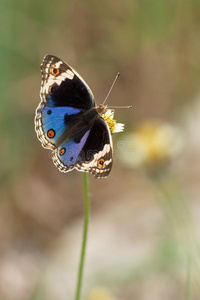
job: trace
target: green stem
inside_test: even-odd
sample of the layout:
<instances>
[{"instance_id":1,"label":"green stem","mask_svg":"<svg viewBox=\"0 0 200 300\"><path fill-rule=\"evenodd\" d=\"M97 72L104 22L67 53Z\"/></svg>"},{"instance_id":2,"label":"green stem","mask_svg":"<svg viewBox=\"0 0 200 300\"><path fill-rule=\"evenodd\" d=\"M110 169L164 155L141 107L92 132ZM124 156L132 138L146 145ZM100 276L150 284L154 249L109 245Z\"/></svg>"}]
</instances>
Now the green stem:
<instances>
[{"instance_id":1,"label":"green stem","mask_svg":"<svg viewBox=\"0 0 200 300\"><path fill-rule=\"evenodd\" d=\"M88 230L89 225L90 209L90 205L88 187L88 175L85 171L83 174L84 188L84 223L83 234L81 251L79 267L78 274L77 284L76 289L76 293L75 300L79 300L80 299L82 283L84 266L85 256L87 242Z\"/></svg>"},{"instance_id":2,"label":"green stem","mask_svg":"<svg viewBox=\"0 0 200 300\"><path fill-rule=\"evenodd\" d=\"M187 270L186 285L186 291L185 300L190 300L191 298L191 272L190 267L191 269L191 263L190 258L188 255Z\"/></svg>"}]
</instances>

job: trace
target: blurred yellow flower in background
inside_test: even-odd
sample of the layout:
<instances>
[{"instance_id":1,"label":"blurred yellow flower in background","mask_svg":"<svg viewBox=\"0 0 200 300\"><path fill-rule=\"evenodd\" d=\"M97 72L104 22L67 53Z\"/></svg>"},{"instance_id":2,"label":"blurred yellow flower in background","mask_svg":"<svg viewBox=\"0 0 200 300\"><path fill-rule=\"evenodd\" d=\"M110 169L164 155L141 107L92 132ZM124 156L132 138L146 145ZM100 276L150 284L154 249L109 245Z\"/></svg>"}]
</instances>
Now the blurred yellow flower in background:
<instances>
[{"instance_id":1,"label":"blurred yellow flower in background","mask_svg":"<svg viewBox=\"0 0 200 300\"><path fill-rule=\"evenodd\" d=\"M154 120L148 120L138 125L136 129L124 136L123 143L118 141L118 148L122 150L120 157L129 167L143 167L154 189L156 197L164 213L165 219L165 229L162 233L166 234L164 248L172 247L172 253L178 253L177 258L183 258L185 265L187 265L187 274L186 283L189 288L194 287L200 290L200 269L199 246L199 241L198 234L191 210L184 192L184 189L175 177L166 172L167 168L165 168L171 161L180 156L185 144L184 134L177 127L165 122ZM163 250L160 247L161 256ZM192 299L190 296L186 299Z\"/></svg>"},{"instance_id":2,"label":"blurred yellow flower in background","mask_svg":"<svg viewBox=\"0 0 200 300\"><path fill-rule=\"evenodd\" d=\"M110 290L104 287L96 287L92 289L89 294L87 298L87 300L115 300L117 299L113 297Z\"/></svg>"},{"instance_id":3,"label":"blurred yellow flower in background","mask_svg":"<svg viewBox=\"0 0 200 300\"><path fill-rule=\"evenodd\" d=\"M154 167L159 166L164 164L179 154L183 148L184 143L183 141L183 137L177 128L167 123L159 121L154 120L150 120L139 124L135 130L124 137L124 141L125 149L122 159L128 166L133 167Z\"/></svg>"}]
</instances>

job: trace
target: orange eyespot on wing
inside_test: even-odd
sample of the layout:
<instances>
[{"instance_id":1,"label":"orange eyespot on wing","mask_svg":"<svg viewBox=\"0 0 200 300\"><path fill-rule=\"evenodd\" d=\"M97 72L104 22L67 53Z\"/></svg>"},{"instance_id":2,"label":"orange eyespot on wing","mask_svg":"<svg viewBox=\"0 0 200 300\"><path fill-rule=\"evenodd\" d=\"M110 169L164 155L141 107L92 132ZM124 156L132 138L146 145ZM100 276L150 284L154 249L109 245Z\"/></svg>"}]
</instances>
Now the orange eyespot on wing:
<instances>
[{"instance_id":1,"label":"orange eyespot on wing","mask_svg":"<svg viewBox=\"0 0 200 300\"><path fill-rule=\"evenodd\" d=\"M61 156L65 154L66 150L64 147L60 149L59 153Z\"/></svg>"},{"instance_id":2,"label":"orange eyespot on wing","mask_svg":"<svg viewBox=\"0 0 200 300\"><path fill-rule=\"evenodd\" d=\"M98 160L97 165L99 169L103 168L105 160L102 158Z\"/></svg>"},{"instance_id":3,"label":"orange eyespot on wing","mask_svg":"<svg viewBox=\"0 0 200 300\"><path fill-rule=\"evenodd\" d=\"M52 67L50 70L51 74L55 76L57 76L61 73L60 72L59 68Z\"/></svg>"},{"instance_id":4,"label":"orange eyespot on wing","mask_svg":"<svg viewBox=\"0 0 200 300\"><path fill-rule=\"evenodd\" d=\"M48 130L47 135L50 139L51 138L55 137L55 131L53 129L49 129L51 130Z\"/></svg>"}]
</instances>

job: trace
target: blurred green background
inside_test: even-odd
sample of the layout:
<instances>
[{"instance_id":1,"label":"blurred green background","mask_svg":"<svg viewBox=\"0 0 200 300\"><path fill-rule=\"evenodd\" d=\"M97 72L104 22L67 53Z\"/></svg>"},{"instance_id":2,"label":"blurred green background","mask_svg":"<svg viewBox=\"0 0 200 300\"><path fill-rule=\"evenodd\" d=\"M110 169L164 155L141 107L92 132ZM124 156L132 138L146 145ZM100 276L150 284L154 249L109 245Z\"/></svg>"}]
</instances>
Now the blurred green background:
<instances>
[{"instance_id":1,"label":"blurred green background","mask_svg":"<svg viewBox=\"0 0 200 300\"><path fill-rule=\"evenodd\" d=\"M108 100L108 105L133 105L133 109L116 111L115 118L125 124L125 132L113 137L115 153L113 170L107 179L97 180L89 175L92 211L83 290L83 299L94 300L171 299L200 299L200 257L199 252L200 212L199 198L200 162L200 88L200 0L163 0L69 1L46 1L2 0L0 4L0 58L1 62L0 83L1 102L0 113L0 185L0 296L1 300L73 299L76 280L82 231L83 211L82 173L75 171L65 174L60 173L53 165L49 152L41 147L34 130L34 114L40 100L39 96L41 76L39 68L45 54L57 55L78 71L92 89L98 104L102 103L117 72L121 74ZM160 128L167 126L174 130L172 140L164 129L158 143L151 145L155 132L149 124L156 124ZM171 149L180 140L177 155L171 155ZM141 137L145 135L145 146L141 149ZM145 124L147 130L136 130ZM142 154L145 159L137 163ZM137 152L138 139L140 144Z\"/></svg>"}]
</instances>

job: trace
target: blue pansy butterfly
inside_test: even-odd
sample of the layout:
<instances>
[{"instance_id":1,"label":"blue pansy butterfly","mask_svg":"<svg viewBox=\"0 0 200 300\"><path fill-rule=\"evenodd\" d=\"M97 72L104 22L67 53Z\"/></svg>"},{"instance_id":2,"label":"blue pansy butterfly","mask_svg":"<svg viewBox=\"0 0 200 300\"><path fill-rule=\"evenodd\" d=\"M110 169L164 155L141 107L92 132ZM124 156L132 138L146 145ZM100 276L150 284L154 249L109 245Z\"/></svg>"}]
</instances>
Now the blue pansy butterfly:
<instances>
[{"instance_id":1,"label":"blue pansy butterfly","mask_svg":"<svg viewBox=\"0 0 200 300\"><path fill-rule=\"evenodd\" d=\"M76 71L60 59L51 55L46 55L41 65L42 80L40 93L41 101L36 109L35 122L35 129L38 137L43 147L52 150L52 158L54 163L60 171L67 172L75 168L80 171L91 172L96 178L107 177L111 170L113 161L112 156L113 150L111 134L108 124L102 117L107 108L102 104L98 106L96 105L93 94L89 87Z\"/></svg>"}]
</instances>

